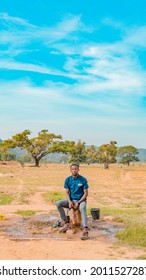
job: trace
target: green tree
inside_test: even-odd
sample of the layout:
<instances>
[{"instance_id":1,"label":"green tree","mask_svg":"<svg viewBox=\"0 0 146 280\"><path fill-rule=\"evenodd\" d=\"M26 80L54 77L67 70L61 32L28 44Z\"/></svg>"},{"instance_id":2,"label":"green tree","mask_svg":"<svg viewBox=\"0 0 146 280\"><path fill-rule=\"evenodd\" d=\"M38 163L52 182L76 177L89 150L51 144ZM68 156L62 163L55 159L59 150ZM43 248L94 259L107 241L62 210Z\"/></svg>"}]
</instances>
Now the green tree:
<instances>
[{"instance_id":1,"label":"green tree","mask_svg":"<svg viewBox=\"0 0 146 280\"><path fill-rule=\"evenodd\" d=\"M1 160L6 161L12 161L16 159L16 155L10 152L6 152L1 155Z\"/></svg>"},{"instance_id":2,"label":"green tree","mask_svg":"<svg viewBox=\"0 0 146 280\"><path fill-rule=\"evenodd\" d=\"M69 161L71 163L76 163L80 164L81 163L86 162L86 158L87 152L85 145L85 142L81 142L80 139L78 142L73 144L70 150L71 157Z\"/></svg>"},{"instance_id":3,"label":"green tree","mask_svg":"<svg viewBox=\"0 0 146 280\"><path fill-rule=\"evenodd\" d=\"M52 152L66 152L64 153L70 152L71 148L71 142L68 141L64 142L60 140L62 140L62 136L60 135L56 135L52 133L48 133L48 130L43 129L45 130L40 130L42 131L38 133L37 137L31 138L30 139L30 134L31 134L30 130L25 130L21 133L12 136L12 139L5 140L1 143L0 144L2 149L2 153L5 153L10 148L20 147L22 149L26 149L31 156L35 162L35 166L39 166L39 163L42 158L48 154Z\"/></svg>"},{"instance_id":4,"label":"green tree","mask_svg":"<svg viewBox=\"0 0 146 280\"><path fill-rule=\"evenodd\" d=\"M104 168L107 169L109 168L109 163L114 163L116 162L117 146L116 147L117 142L115 141L110 141L110 144L104 144L99 147L97 151L97 153L98 159L100 163L104 163Z\"/></svg>"},{"instance_id":5,"label":"green tree","mask_svg":"<svg viewBox=\"0 0 146 280\"><path fill-rule=\"evenodd\" d=\"M138 153L138 151L134 146L130 145L128 146L121 146L118 150L117 155L119 159L120 164L121 163L126 164L129 166L130 162L135 161L139 161L138 157L136 156Z\"/></svg>"},{"instance_id":6,"label":"green tree","mask_svg":"<svg viewBox=\"0 0 146 280\"><path fill-rule=\"evenodd\" d=\"M88 158L86 160L88 164L93 163L99 162L98 161L98 153L96 147L93 145L92 145L88 148L87 149L87 154L86 158Z\"/></svg>"}]
</instances>

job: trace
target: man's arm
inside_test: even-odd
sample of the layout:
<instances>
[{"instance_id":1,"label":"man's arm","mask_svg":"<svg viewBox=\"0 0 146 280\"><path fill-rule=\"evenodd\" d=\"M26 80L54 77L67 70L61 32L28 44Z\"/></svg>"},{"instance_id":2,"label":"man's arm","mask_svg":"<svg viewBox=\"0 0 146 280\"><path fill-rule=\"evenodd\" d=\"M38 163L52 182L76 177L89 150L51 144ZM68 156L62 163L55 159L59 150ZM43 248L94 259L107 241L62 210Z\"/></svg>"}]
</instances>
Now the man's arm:
<instances>
[{"instance_id":1,"label":"man's arm","mask_svg":"<svg viewBox=\"0 0 146 280\"><path fill-rule=\"evenodd\" d=\"M69 208L72 208L73 206L73 204L70 198L70 190L68 189L66 189L66 196L69 203Z\"/></svg>"},{"instance_id":2,"label":"man's arm","mask_svg":"<svg viewBox=\"0 0 146 280\"><path fill-rule=\"evenodd\" d=\"M78 203L75 203L74 208L77 209L78 208L80 203L83 201L85 201L88 195L88 189L84 189L84 193L80 200L79 199Z\"/></svg>"},{"instance_id":3,"label":"man's arm","mask_svg":"<svg viewBox=\"0 0 146 280\"><path fill-rule=\"evenodd\" d=\"M84 193L80 200L77 202L82 203L80 202L85 201L88 195L88 189L84 189Z\"/></svg>"}]
</instances>

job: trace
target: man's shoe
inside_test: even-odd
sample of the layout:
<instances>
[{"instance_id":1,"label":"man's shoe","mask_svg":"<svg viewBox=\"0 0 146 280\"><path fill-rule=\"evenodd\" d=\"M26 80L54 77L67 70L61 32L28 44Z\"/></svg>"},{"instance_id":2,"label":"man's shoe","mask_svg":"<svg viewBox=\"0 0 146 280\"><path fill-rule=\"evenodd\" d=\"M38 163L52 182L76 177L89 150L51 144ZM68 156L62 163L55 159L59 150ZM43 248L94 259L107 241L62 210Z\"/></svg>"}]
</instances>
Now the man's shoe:
<instances>
[{"instance_id":1,"label":"man's shoe","mask_svg":"<svg viewBox=\"0 0 146 280\"><path fill-rule=\"evenodd\" d=\"M88 240L89 239L88 232L88 228L84 228L81 236L80 237L81 240Z\"/></svg>"},{"instance_id":2,"label":"man's shoe","mask_svg":"<svg viewBox=\"0 0 146 280\"><path fill-rule=\"evenodd\" d=\"M56 224L53 225L53 228L57 228L62 226L62 222L61 221L57 221Z\"/></svg>"}]
</instances>

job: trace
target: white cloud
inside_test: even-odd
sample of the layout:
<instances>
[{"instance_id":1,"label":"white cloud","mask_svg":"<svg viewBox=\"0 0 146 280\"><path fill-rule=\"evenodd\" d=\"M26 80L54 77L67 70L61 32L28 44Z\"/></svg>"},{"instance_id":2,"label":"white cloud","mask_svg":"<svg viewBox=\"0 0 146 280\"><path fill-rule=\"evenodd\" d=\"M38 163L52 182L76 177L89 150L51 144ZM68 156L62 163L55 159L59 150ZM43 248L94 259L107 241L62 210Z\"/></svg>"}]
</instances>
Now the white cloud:
<instances>
[{"instance_id":1,"label":"white cloud","mask_svg":"<svg viewBox=\"0 0 146 280\"><path fill-rule=\"evenodd\" d=\"M102 22L103 24L108 25L116 29L118 29L122 30L124 27L123 23L110 17L111 18L107 17L103 19Z\"/></svg>"},{"instance_id":2,"label":"white cloud","mask_svg":"<svg viewBox=\"0 0 146 280\"><path fill-rule=\"evenodd\" d=\"M29 80L18 80L20 81L2 82L0 84L0 88L1 96L0 94L1 105L4 109L4 107L12 106L13 103L15 107L18 101L20 105L21 103L27 107L25 108L32 108L37 105L39 109L41 105L46 106L52 113L52 106L55 106L56 111L61 110L59 106L63 106L67 112L74 115L74 111L80 111L80 118L81 116L82 112L86 120L86 112L90 112L90 115L93 119L95 115L99 117L106 115L110 116L118 114L119 116L125 114L133 114L134 98L132 104L129 96L129 100L123 100L123 95L122 94L118 96L112 93L98 96L98 95L88 98L82 98L81 91L82 88L77 84L75 88L71 85L67 85L63 83L49 82L46 81L45 85L39 87L35 85ZM9 103L8 101L9 99L13 100ZM129 102L127 107L127 101ZM87 84L85 88L86 91Z\"/></svg>"},{"instance_id":3,"label":"white cloud","mask_svg":"<svg viewBox=\"0 0 146 280\"><path fill-rule=\"evenodd\" d=\"M138 111L137 106L138 98L129 97L124 99L122 95L110 94L100 95L99 99L97 94L91 98L80 98L78 90L79 88L74 89L71 85L67 85L63 83L47 82L42 86L38 87L28 80L18 80L20 81L2 82L0 84L0 115L1 137L4 139L26 129L30 129L34 133L46 128L55 133L61 134L67 139L78 140L79 138L90 144L102 144L108 142L108 138L112 138L112 137L120 143L122 136L120 138L120 133L127 137L130 144L137 140L132 136L137 126L144 130L145 124L145 118L144 114L142 115L143 121L141 119L141 111ZM97 134L97 143L94 141ZM9 127L9 131L5 129L5 127ZM125 140L125 144L127 144L127 140Z\"/></svg>"},{"instance_id":4,"label":"white cloud","mask_svg":"<svg viewBox=\"0 0 146 280\"><path fill-rule=\"evenodd\" d=\"M31 27L33 27L35 26L29 23L28 22L28 21L21 18L16 17L8 15L7 13L0 13L0 19L2 22L4 24L8 26L11 26L11 24L15 25L19 25Z\"/></svg>"},{"instance_id":5,"label":"white cloud","mask_svg":"<svg viewBox=\"0 0 146 280\"><path fill-rule=\"evenodd\" d=\"M82 25L80 18L80 16L75 16L69 15L71 16L66 17L56 25L50 27L38 26L33 25L29 23L25 20L20 18L12 17L5 13L6 14L0 14L0 18L6 29L2 29L0 33L0 43L3 44L11 44L11 46L16 47L24 45L27 45L34 41L39 41L47 45L54 42L59 41L65 38L69 38L68 36L78 30L81 29Z\"/></svg>"},{"instance_id":6,"label":"white cloud","mask_svg":"<svg viewBox=\"0 0 146 280\"><path fill-rule=\"evenodd\" d=\"M69 39L72 34L77 34L82 28L86 32L86 27L83 28L83 24L81 20L81 16L75 16L71 15L65 18L52 27L43 27L35 26L20 18L12 17L7 14L0 14L1 21L7 24L7 30L2 30L0 36L1 44L9 44L9 48L0 53L1 56L6 55L12 57L26 52L30 52L33 50L27 48L27 44L39 40L41 44L45 44L47 48L51 47L51 52L55 54L65 55L64 64L64 71L50 67L49 64L45 65L41 63L24 63L10 59L1 59L0 66L1 69L7 69L23 71L28 71L42 73L50 75L62 76L76 80L75 88L83 94L89 94L93 92L116 90L118 92L142 92L145 90L145 70L143 70L134 51L135 44L142 44L145 33L146 27L142 27L126 30L125 35L121 41L115 43L105 44L99 44L92 42L86 43L77 41L73 46ZM120 28L120 23L114 22L114 19L104 19L104 23ZM64 38L69 40L61 44L61 42ZM23 26L23 33L18 27ZM89 28L91 32L94 29ZM39 50L39 45L36 44Z\"/></svg>"},{"instance_id":7,"label":"white cloud","mask_svg":"<svg viewBox=\"0 0 146 280\"><path fill-rule=\"evenodd\" d=\"M74 59L70 57L68 59L67 57L65 64L64 65L64 69L71 73L80 73L79 69L78 68L79 62L80 64L79 59Z\"/></svg>"},{"instance_id":8,"label":"white cloud","mask_svg":"<svg viewBox=\"0 0 146 280\"><path fill-rule=\"evenodd\" d=\"M141 26L137 27L133 27L132 29L128 30L127 29L127 33L125 37L124 42L134 48L135 47L146 47L146 26Z\"/></svg>"},{"instance_id":9,"label":"white cloud","mask_svg":"<svg viewBox=\"0 0 146 280\"><path fill-rule=\"evenodd\" d=\"M71 34L80 30L83 24L81 21L81 16L72 16L64 18L64 20L52 27L40 27L29 24L28 22L22 19L8 16L7 14L1 14L0 18L6 22L7 22L8 28L7 32L2 31L3 33L3 37L1 37L1 42L10 43L11 47L0 54L8 55L16 55L29 50L26 46L21 48L19 43L26 45L30 40L34 41L37 37L44 43L48 37L51 43L51 52L57 55L61 54L65 55L63 70L53 68L49 67L49 63L45 64L33 63L17 61L13 59L1 59L0 64L0 68L10 70L27 71L48 74L48 80L50 75L60 77L64 77L76 80L76 82L72 85L58 83L55 89L53 84L53 91L62 92L62 87L65 91L65 104L70 100L76 104L75 99L70 97L76 95L78 99L80 96L97 95L102 93L111 96L112 91L120 96L129 93L133 95L137 94L141 95L145 95L145 80L146 72L142 68L134 50L136 42L138 42L139 36L141 39L146 27L143 27L128 31L121 41L115 43L105 44L99 44L92 42L87 43L81 42L76 42L76 44L72 45L69 40L63 43L55 43L55 41L64 39ZM46 92L45 88L40 90L35 88L34 94ZM20 35L19 25L23 25L25 31ZM117 25L108 19L107 24ZM33 90L29 88L29 92L33 92ZM21 35L18 41L17 36ZM12 51L12 45L14 49L14 52ZM11 26L12 22L15 27ZM9 31L9 23L11 27ZM84 105L84 100L81 101ZM17 46L15 49L15 43Z\"/></svg>"},{"instance_id":10,"label":"white cloud","mask_svg":"<svg viewBox=\"0 0 146 280\"><path fill-rule=\"evenodd\" d=\"M43 64L43 66L34 64L26 63L17 62L16 60L12 59L1 59L0 62L0 69L14 70L25 71L34 72L51 75L58 76L63 76L72 79L88 79L88 77L83 75L78 74L70 72L61 71L57 69L52 69Z\"/></svg>"}]
</instances>

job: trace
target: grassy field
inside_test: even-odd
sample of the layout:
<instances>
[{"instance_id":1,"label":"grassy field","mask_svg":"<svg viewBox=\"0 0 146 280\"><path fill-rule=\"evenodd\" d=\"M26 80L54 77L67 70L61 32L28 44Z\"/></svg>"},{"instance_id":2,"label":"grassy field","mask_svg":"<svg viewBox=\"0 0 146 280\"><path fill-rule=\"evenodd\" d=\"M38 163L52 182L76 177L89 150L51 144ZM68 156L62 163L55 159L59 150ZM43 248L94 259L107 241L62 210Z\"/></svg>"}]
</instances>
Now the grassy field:
<instances>
[{"instance_id":1,"label":"grassy field","mask_svg":"<svg viewBox=\"0 0 146 280\"><path fill-rule=\"evenodd\" d=\"M100 208L101 217L111 216L113 220L124 225L125 229L117 234L119 244L146 248L146 164L136 164L129 166L115 165L111 165L110 168L105 170L102 165L83 165L80 166L80 174L84 176L88 179L89 187L88 207L87 211L90 216L90 208L96 207ZM22 215L31 215L43 210L42 205L49 204L53 209L56 200L65 198L65 192L63 186L65 178L70 175L69 166L61 164L50 164L42 165L38 168L27 165L23 167L19 164L5 164L7 165L0 164L0 207L9 205L9 211L18 213ZM19 209L20 205L25 205L25 212ZM14 207L10 206L16 206L16 210L14 212ZM32 204L35 206L30 210Z\"/></svg>"}]
</instances>

